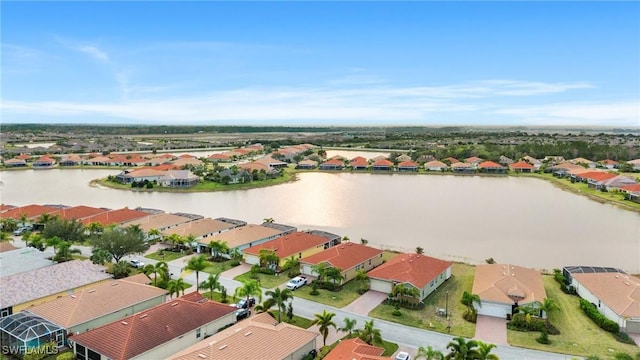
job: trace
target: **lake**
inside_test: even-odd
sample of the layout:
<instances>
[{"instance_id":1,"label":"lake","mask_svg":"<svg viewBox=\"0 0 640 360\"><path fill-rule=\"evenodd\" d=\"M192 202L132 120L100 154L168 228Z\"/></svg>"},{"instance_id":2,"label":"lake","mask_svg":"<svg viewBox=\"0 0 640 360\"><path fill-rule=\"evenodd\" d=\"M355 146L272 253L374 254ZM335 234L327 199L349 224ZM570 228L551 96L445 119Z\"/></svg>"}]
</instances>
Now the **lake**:
<instances>
[{"instance_id":1,"label":"lake","mask_svg":"<svg viewBox=\"0 0 640 360\"><path fill-rule=\"evenodd\" d=\"M345 236L357 242L365 238L372 246L411 252L418 246L424 248L426 254L451 260L479 263L492 256L496 261L543 269L559 268L568 265L615 266L633 273L640 273L640 215L563 191L542 180L531 178L439 175L325 173L316 172L300 174L298 181L266 188L210 193L183 193L135 192L88 186L90 180L117 174L120 170L88 170L51 169L0 172L0 194L2 203L15 205L48 204L84 205L109 208L134 207L156 208L169 212L188 212L210 217L229 217L260 224L265 217L302 229L321 229Z\"/></svg>"}]
</instances>

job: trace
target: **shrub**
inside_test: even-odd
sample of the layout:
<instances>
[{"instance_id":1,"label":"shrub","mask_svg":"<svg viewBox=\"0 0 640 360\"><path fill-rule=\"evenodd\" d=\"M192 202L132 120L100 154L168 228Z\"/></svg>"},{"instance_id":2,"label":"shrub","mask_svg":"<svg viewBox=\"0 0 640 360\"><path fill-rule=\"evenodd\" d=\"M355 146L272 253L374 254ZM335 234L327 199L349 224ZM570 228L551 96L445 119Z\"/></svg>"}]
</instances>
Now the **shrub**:
<instances>
[{"instance_id":1,"label":"shrub","mask_svg":"<svg viewBox=\"0 0 640 360\"><path fill-rule=\"evenodd\" d=\"M476 311L472 311L468 310L463 314L463 318L467 321L472 323L476 323L477 319L477 313Z\"/></svg>"},{"instance_id":2,"label":"shrub","mask_svg":"<svg viewBox=\"0 0 640 360\"><path fill-rule=\"evenodd\" d=\"M75 356L72 351L71 353L69 350L69 352L65 352L61 354L56 357L56 360L74 360L75 358Z\"/></svg>"},{"instance_id":3,"label":"shrub","mask_svg":"<svg viewBox=\"0 0 640 360\"><path fill-rule=\"evenodd\" d=\"M632 356L626 353L620 352L618 352L614 354L614 359L617 360L634 360Z\"/></svg>"},{"instance_id":4,"label":"shrub","mask_svg":"<svg viewBox=\"0 0 640 360\"><path fill-rule=\"evenodd\" d=\"M312 282L311 286L312 288L312 292L311 290L310 295L316 296L319 295L318 286L316 283L317 282Z\"/></svg>"},{"instance_id":5,"label":"shrub","mask_svg":"<svg viewBox=\"0 0 640 360\"><path fill-rule=\"evenodd\" d=\"M513 315L513 316L511 321L507 324L508 328L512 330L528 332L526 331L533 331L546 332L551 335L557 335L561 332L554 326L550 324L547 325L546 321L540 318L534 317L530 317L527 320L527 316L523 313L517 313Z\"/></svg>"},{"instance_id":6,"label":"shrub","mask_svg":"<svg viewBox=\"0 0 640 360\"><path fill-rule=\"evenodd\" d=\"M617 341L628 344L634 345L636 344L635 342L627 333L623 332L618 332L618 333L614 335Z\"/></svg>"},{"instance_id":7,"label":"shrub","mask_svg":"<svg viewBox=\"0 0 640 360\"><path fill-rule=\"evenodd\" d=\"M240 261L237 259L233 259L235 260L231 260L229 264L231 265L229 266L235 267L240 265Z\"/></svg>"},{"instance_id":8,"label":"shrub","mask_svg":"<svg viewBox=\"0 0 640 360\"><path fill-rule=\"evenodd\" d=\"M583 299L580 299L580 307L586 315L590 318L601 328L606 331L614 333L619 333L619 325L615 322L608 319L598 311L595 305Z\"/></svg>"},{"instance_id":9,"label":"shrub","mask_svg":"<svg viewBox=\"0 0 640 360\"><path fill-rule=\"evenodd\" d=\"M546 330L543 330L538 338L536 338L536 341L541 344L550 344L551 342L548 337L548 334Z\"/></svg>"},{"instance_id":10,"label":"shrub","mask_svg":"<svg viewBox=\"0 0 640 360\"><path fill-rule=\"evenodd\" d=\"M404 302L398 301L390 297L389 297L383 301L384 304L394 306L399 306L399 308L403 308L413 310L421 310L425 308L425 306L424 302L412 303L408 302Z\"/></svg>"}]
</instances>

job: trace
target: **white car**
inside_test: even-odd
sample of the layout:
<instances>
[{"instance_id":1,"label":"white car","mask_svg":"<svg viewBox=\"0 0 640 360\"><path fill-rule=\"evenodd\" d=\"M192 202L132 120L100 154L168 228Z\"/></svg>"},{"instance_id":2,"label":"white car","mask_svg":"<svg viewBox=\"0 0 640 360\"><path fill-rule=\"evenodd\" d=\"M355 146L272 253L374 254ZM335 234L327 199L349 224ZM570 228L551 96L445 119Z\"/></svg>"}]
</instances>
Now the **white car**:
<instances>
[{"instance_id":1,"label":"white car","mask_svg":"<svg viewBox=\"0 0 640 360\"><path fill-rule=\"evenodd\" d=\"M130 260L130 264L135 268L141 268L145 266L144 262L143 262L138 259L132 259L134 260Z\"/></svg>"},{"instance_id":2,"label":"white car","mask_svg":"<svg viewBox=\"0 0 640 360\"><path fill-rule=\"evenodd\" d=\"M395 356L395 360L411 360L411 357L409 353L402 351L401 351Z\"/></svg>"}]
</instances>

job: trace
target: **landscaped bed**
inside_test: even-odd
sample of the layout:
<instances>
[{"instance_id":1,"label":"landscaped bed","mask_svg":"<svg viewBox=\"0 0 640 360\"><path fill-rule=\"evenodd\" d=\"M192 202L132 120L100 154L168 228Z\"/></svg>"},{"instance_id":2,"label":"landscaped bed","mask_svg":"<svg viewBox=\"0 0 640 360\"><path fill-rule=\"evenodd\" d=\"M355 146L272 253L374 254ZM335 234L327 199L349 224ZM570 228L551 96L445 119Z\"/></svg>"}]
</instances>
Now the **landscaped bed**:
<instances>
[{"instance_id":1,"label":"landscaped bed","mask_svg":"<svg viewBox=\"0 0 640 360\"><path fill-rule=\"evenodd\" d=\"M185 253L171 251L169 250L162 249L157 251L156 252L145 255L146 258L152 259L157 261L161 261L168 262L182 257L186 255Z\"/></svg>"},{"instance_id":2,"label":"landscaped bed","mask_svg":"<svg viewBox=\"0 0 640 360\"><path fill-rule=\"evenodd\" d=\"M360 296L358 289L362 286L357 280L351 280L342 286L341 290L333 291L317 288L318 295L310 295L313 289L311 285L306 285L294 291L294 296L306 299L334 307L341 308L349 304Z\"/></svg>"},{"instance_id":3,"label":"landscaped bed","mask_svg":"<svg viewBox=\"0 0 640 360\"><path fill-rule=\"evenodd\" d=\"M257 279L261 287L268 289L274 288L288 281L289 279L285 274L281 274L277 276L276 275L260 273L256 273ZM249 280L252 280L251 272L247 272L242 274L235 277L234 279L241 282Z\"/></svg>"}]
</instances>

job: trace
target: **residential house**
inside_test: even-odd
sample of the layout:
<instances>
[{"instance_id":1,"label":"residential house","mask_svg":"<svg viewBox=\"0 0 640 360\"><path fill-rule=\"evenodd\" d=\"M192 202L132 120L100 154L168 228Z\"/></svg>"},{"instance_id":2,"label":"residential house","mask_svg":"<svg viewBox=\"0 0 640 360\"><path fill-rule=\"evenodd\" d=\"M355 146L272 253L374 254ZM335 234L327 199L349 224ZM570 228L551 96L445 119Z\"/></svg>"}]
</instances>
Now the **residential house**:
<instances>
[{"instance_id":1,"label":"residential house","mask_svg":"<svg viewBox=\"0 0 640 360\"><path fill-rule=\"evenodd\" d=\"M606 159L599 162L599 164L605 168L610 170L615 168L618 166L618 162L614 160L608 159Z\"/></svg>"},{"instance_id":2,"label":"residential house","mask_svg":"<svg viewBox=\"0 0 640 360\"><path fill-rule=\"evenodd\" d=\"M88 287L94 287L103 282L108 281L111 277L103 266L93 264L90 260L75 260L67 262L60 263L2 277L2 292L0 292L0 318L23 310L35 305L56 299L57 297L76 292Z\"/></svg>"},{"instance_id":3,"label":"residential house","mask_svg":"<svg viewBox=\"0 0 640 360\"><path fill-rule=\"evenodd\" d=\"M564 157L560 156L545 156L543 160L545 163L553 165L560 164L566 161Z\"/></svg>"},{"instance_id":4,"label":"residential house","mask_svg":"<svg viewBox=\"0 0 640 360\"><path fill-rule=\"evenodd\" d=\"M626 198L629 200L636 202L640 202L640 184L636 184L632 185L629 185L621 186L620 190L626 193Z\"/></svg>"},{"instance_id":5,"label":"residential house","mask_svg":"<svg viewBox=\"0 0 640 360\"><path fill-rule=\"evenodd\" d=\"M306 170L310 170L314 169L318 166L318 162L309 159L305 159L297 163L296 168L297 169Z\"/></svg>"},{"instance_id":6,"label":"residential house","mask_svg":"<svg viewBox=\"0 0 640 360\"><path fill-rule=\"evenodd\" d=\"M188 221L172 226L161 231L164 237L174 234L184 237L193 236L196 241L193 243L188 245L195 247L197 252L200 253L205 252L208 245L213 239L213 237L237 227L235 224L209 218L197 219L199 220Z\"/></svg>"},{"instance_id":7,"label":"residential house","mask_svg":"<svg viewBox=\"0 0 640 360\"><path fill-rule=\"evenodd\" d=\"M588 159L582 158L575 158L567 161L569 161L569 162L577 165L581 165L590 168L596 168L597 163Z\"/></svg>"},{"instance_id":8,"label":"residential house","mask_svg":"<svg viewBox=\"0 0 640 360\"><path fill-rule=\"evenodd\" d=\"M471 156L473 157L466 158L464 162L470 164L474 168L472 169L477 169L480 163L481 163L486 160L475 156Z\"/></svg>"},{"instance_id":9,"label":"residential house","mask_svg":"<svg viewBox=\"0 0 640 360\"><path fill-rule=\"evenodd\" d=\"M80 206L76 206L64 208L61 208L47 214L53 217L57 216L61 219L66 220L81 220L85 218L105 212L110 211L110 209L104 208L98 208L81 205Z\"/></svg>"},{"instance_id":10,"label":"residential house","mask_svg":"<svg viewBox=\"0 0 640 360\"><path fill-rule=\"evenodd\" d=\"M143 284L125 278L104 283L92 288L86 288L73 294L68 294L51 301L30 307L27 311L65 329L68 334L79 334L107 324L152 307L165 303L167 291L154 286Z\"/></svg>"},{"instance_id":11,"label":"residential house","mask_svg":"<svg viewBox=\"0 0 640 360\"><path fill-rule=\"evenodd\" d=\"M69 337L77 360L94 359L98 360L153 359L165 358L214 334L220 329L229 325L235 323L235 308L224 304L209 301L203 298L199 300L183 297L162 304L86 332Z\"/></svg>"},{"instance_id":12,"label":"residential house","mask_svg":"<svg viewBox=\"0 0 640 360\"><path fill-rule=\"evenodd\" d=\"M306 355L317 349L316 341L319 336L318 332L300 328L283 322L279 323L268 313L260 313L248 319L238 323L168 357L173 360L202 360L225 359L272 359L295 360L304 359Z\"/></svg>"},{"instance_id":13,"label":"residential house","mask_svg":"<svg viewBox=\"0 0 640 360\"><path fill-rule=\"evenodd\" d=\"M129 209L125 207L125 208L107 211L81 219L81 222L85 225L90 223L95 222L99 223L104 226L114 225L118 225L137 219L149 216L149 213L142 211Z\"/></svg>"},{"instance_id":14,"label":"residential house","mask_svg":"<svg viewBox=\"0 0 640 360\"><path fill-rule=\"evenodd\" d=\"M365 170L368 168L369 164L367 159L363 157L359 156L354 158L350 161L350 165L352 170Z\"/></svg>"},{"instance_id":15,"label":"residential house","mask_svg":"<svg viewBox=\"0 0 640 360\"><path fill-rule=\"evenodd\" d=\"M403 161L398 164L398 171L405 172L409 171L410 172L417 172L418 170L418 165L416 162L410 161Z\"/></svg>"},{"instance_id":16,"label":"residential house","mask_svg":"<svg viewBox=\"0 0 640 360\"><path fill-rule=\"evenodd\" d=\"M189 166L194 167L196 168L201 167L204 165L203 161L197 158L193 157L189 157L185 158L181 158L174 160L171 161L171 163L179 168L184 168L182 167Z\"/></svg>"},{"instance_id":17,"label":"residential house","mask_svg":"<svg viewBox=\"0 0 640 360\"><path fill-rule=\"evenodd\" d=\"M457 173L473 173L475 172L474 168L472 164L459 162L457 163L452 163L450 167L451 167L452 172Z\"/></svg>"},{"instance_id":18,"label":"residential house","mask_svg":"<svg viewBox=\"0 0 640 360\"><path fill-rule=\"evenodd\" d=\"M536 170L540 169L542 165L542 161L533 157L527 155L522 158L522 160L534 166L535 170Z\"/></svg>"},{"instance_id":19,"label":"residential house","mask_svg":"<svg viewBox=\"0 0 640 360\"><path fill-rule=\"evenodd\" d=\"M392 293L394 286L398 284L403 284L411 286L419 290L419 298L423 300L443 283L451 277L452 262L446 261L420 254L408 253L410 254L399 254L376 268L368 272L371 290L387 293Z\"/></svg>"},{"instance_id":20,"label":"residential house","mask_svg":"<svg viewBox=\"0 0 640 360\"><path fill-rule=\"evenodd\" d=\"M506 167L515 162L514 161L514 160L507 157L503 155L502 154L499 158L499 159L498 163Z\"/></svg>"},{"instance_id":21,"label":"residential house","mask_svg":"<svg viewBox=\"0 0 640 360\"><path fill-rule=\"evenodd\" d=\"M478 314L508 319L515 313L515 309L519 306L530 305L535 307L547 297L541 274L536 270L508 264L481 264L476 267L472 293L479 296L481 301L480 307L476 307Z\"/></svg>"},{"instance_id":22,"label":"residential house","mask_svg":"<svg viewBox=\"0 0 640 360\"><path fill-rule=\"evenodd\" d=\"M219 241L226 242L230 250L236 249L241 252L245 249L274 239L280 236L286 235L289 232L261 225L248 224L244 226L237 227L221 233L207 237L206 241L199 241L198 247L201 249L208 246L211 241Z\"/></svg>"},{"instance_id":23,"label":"residential house","mask_svg":"<svg viewBox=\"0 0 640 360\"><path fill-rule=\"evenodd\" d=\"M286 162L275 159L270 155L268 155L253 161L255 162L266 165L271 169L285 168L289 165Z\"/></svg>"},{"instance_id":24,"label":"residential house","mask_svg":"<svg viewBox=\"0 0 640 360\"><path fill-rule=\"evenodd\" d=\"M563 268L563 272L570 283L576 290L580 297L595 305L599 312L607 318L617 323L622 331L636 334L640 333L640 279L628 274L620 269L603 267L572 266Z\"/></svg>"},{"instance_id":25,"label":"residential house","mask_svg":"<svg viewBox=\"0 0 640 360\"><path fill-rule=\"evenodd\" d=\"M585 169L582 166L568 162L563 162L549 167L544 171L547 172L552 172L554 176L559 177L563 177L567 176L568 171L575 169Z\"/></svg>"},{"instance_id":26,"label":"residential house","mask_svg":"<svg viewBox=\"0 0 640 360\"><path fill-rule=\"evenodd\" d=\"M608 191L617 190L624 186L632 185L636 184L635 179L625 176L619 175L614 177L600 181L594 182L594 186L598 189L604 188Z\"/></svg>"},{"instance_id":27,"label":"residential house","mask_svg":"<svg viewBox=\"0 0 640 360\"><path fill-rule=\"evenodd\" d=\"M227 162L231 160L231 155L230 155L226 153L217 153L209 156L208 159L209 159L214 162Z\"/></svg>"},{"instance_id":28,"label":"residential house","mask_svg":"<svg viewBox=\"0 0 640 360\"><path fill-rule=\"evenodd\" d=\"M74 154L70 154L68 155L64 155L61 159L59 163L60 166L76 166L81 164L83 160L83 159L80 155Z\"/></svg>"},{"instance_id":29,"label":"residential house","mask_svg":"<svg viewBox=\"0 0 640 360\"><path fill-rule=\"evenodd\" d=\"M166 233L168 230L191 221L191 218L175 214L163 213L151 215L125 222L120 225L125 228L129 226L137 226L144 232L148 234L153 229Z\"/></svg>"},{"instance_id":30,"label":"residential house","mask_svg":"<svg viewBox=\"0 0 640 360\"><path fill-rule=\"evenodd\" d=\"M320 164L319 167L320 170L342 170L344 167L344 162L338 159L331 159Z\"/></svg>"},{"instance_id":31,"label":"residential house","mask_svg":"<svg viewBox=\"0 0 640 360\"><path fill-rule=\"evenodd\" d=\"M128 184L142 182L146 181L151 182L159 182L165 175L165 171L148 168L142 168L144 169L128 170L124 170L119 174L115 176L115 180L123 184Z\"/></svg>"},{"instance_id":32,"label":"residential house","mask_svg":"<svg viewBox=\"0 0 640 360\"><path fill-rule=\"evenodd\" d=\"M219 176L223 184L235 184L248 182L252 182L252 176L247 170L241 169L235 171L231 169L227 168L219 172ZM224 179L227 178L227 180Z\"/></svg>"},{"instance_id":33,"label":"residential house","mask_svg":"<svg viewBox=\"0 0 640 360\"><path fill-rule=\"evenodd\" d=\"M324 358L326 360L388 360L391 358L382 356L385 350L384 348L367 344L367 343L357 337L350 339L346 339L339 342L336 347L331 350Z\"/></svg>"},{"instance_id":34,"label":"residential house","mask_svg":"<svg viewBox=\"0 0 640 360\"><path fill-rule=\"evenodd\" d=\"M398 156L397 155L396 160L398 163L408 161L412 161L412 157L406 154L402 154Z\"/></svg>"},{"instance_id":35,"label":"residential house","mask_svg":"<svg viewBox=\"0 0 640 360\"><path fill-rule=\"evenodd\" d=\"M33 220L41 215L46 213L50 213L59 209L56 207L32 204L30 205L15 207L7 210L2 213L2 218L9 218L21 221L23 218L29 220Z\"/></svg>"},{"instance_id":36,"label":"residential house","mask_svg":"<svg viewBox=\"0 0 640 360\"><path fill-rule=\"evenodd\" d=\"M7 167L25 167L28 165L27 164L26 160L14 158L11 159L5 160L4 161L4 165Z\"/></svg>"},{"instance_id":37,"label":"residential house","mask_svg":"<svg viewBox=\"0 0 640 360\"><path fill-rule=\"evenodd\" d=\"M373 162L372 166L372 170L377 171L393 171L394 169L394 163L386 159L380 159Z\"/></svg>"},{"instance_id":38,"label":"residential house","mask_svg":"<svg viewBox=\"0 0 640 360\"><path fill-rule=\"evenodd\" d=\"M535 171L535 167L531 164L523 160L516 162L509 165L509 169L514 172L521 173L530 173Z\"/></svg>"},{"instance_id":39,"label":"residential house","mask_svg":"<svg viewBox=\"0 0 640 360\"><path fill-rule=\"evenodd\" d=\"M42 156L33 162L32 167L37 168L47 168L51 167L55 165L56 161L54 158L47 156Z\"/></svg>"},{"instance_id":40,"label":"residential house","mask_svg":"<svg viewBox=\"0 0 640 360\"><path fill-rule=\"evenodd\" d=\"M341 270L341 274L344 278L343 282L347 282L354 278L357 272L361 270L366 272L382 264L383 260L382 256L383 251L378 249L352 242L344 242L340 244L329 248L316 254L305 257L301 259L301 271L304 275L317 276L318 274L313 271L313 266L322 263L326 263Z\"/></svg>"},{"instance_id":41,"label":"residential house","mask_svg":"<svg viewBox=\"0 0 640 360\"><path fill-rule=\"evenodd\" d=\"M503 166L492 161L483 161L477 165L477 167L481 173L505 173L507 169Z\"/></svg>"},{"instance_id":42,"label":"residential house","mask_svg":"<svg viewBox=\"0 0 640 360\"><path fill-rule=\"evenodd\" d=\"M631 165L632 166L634 170L640 170L640 159L636 159L628 161L627 160L627 164Z\"/></svg>"},{"instance_id":43,"label":"residential house","mask_svg":"<svg viewBox=\"0 0 640 360\"><path fill-rule=\"evenodd\" d=\"M446 164L440 161L436 160L431 160L433 161L426 162L424 165L425 170L430 171L443 171L447 169L448 167Z\"/></svg>"},{"instance_id":44,"label":"residential house","mask_svg":"<svg viewBox=\"0 0 640 360\"><path fill-rule=\"evenodd\" d=\"M252 265L259 264L259 256L261 250L273 250L280 259L279 266L282 266L285 261L292 256L298 259L322 252L324 250L336 245L340 241L332 241L325 237L315 235L305 232L295 232L245 249L243 252L245 262Z\"/></svg>"},{"instance_id":45,"label":"residential house","mask_svg":"<svg viewBox=\"0 0 640 360\"><path fill-rule=\"evenodd\" d=\"M456 163L460 163L461 161L453 157L449 157L444 159L443 158L443 162L446 162L452 165Z\"/></svg>"}]
</instances>

